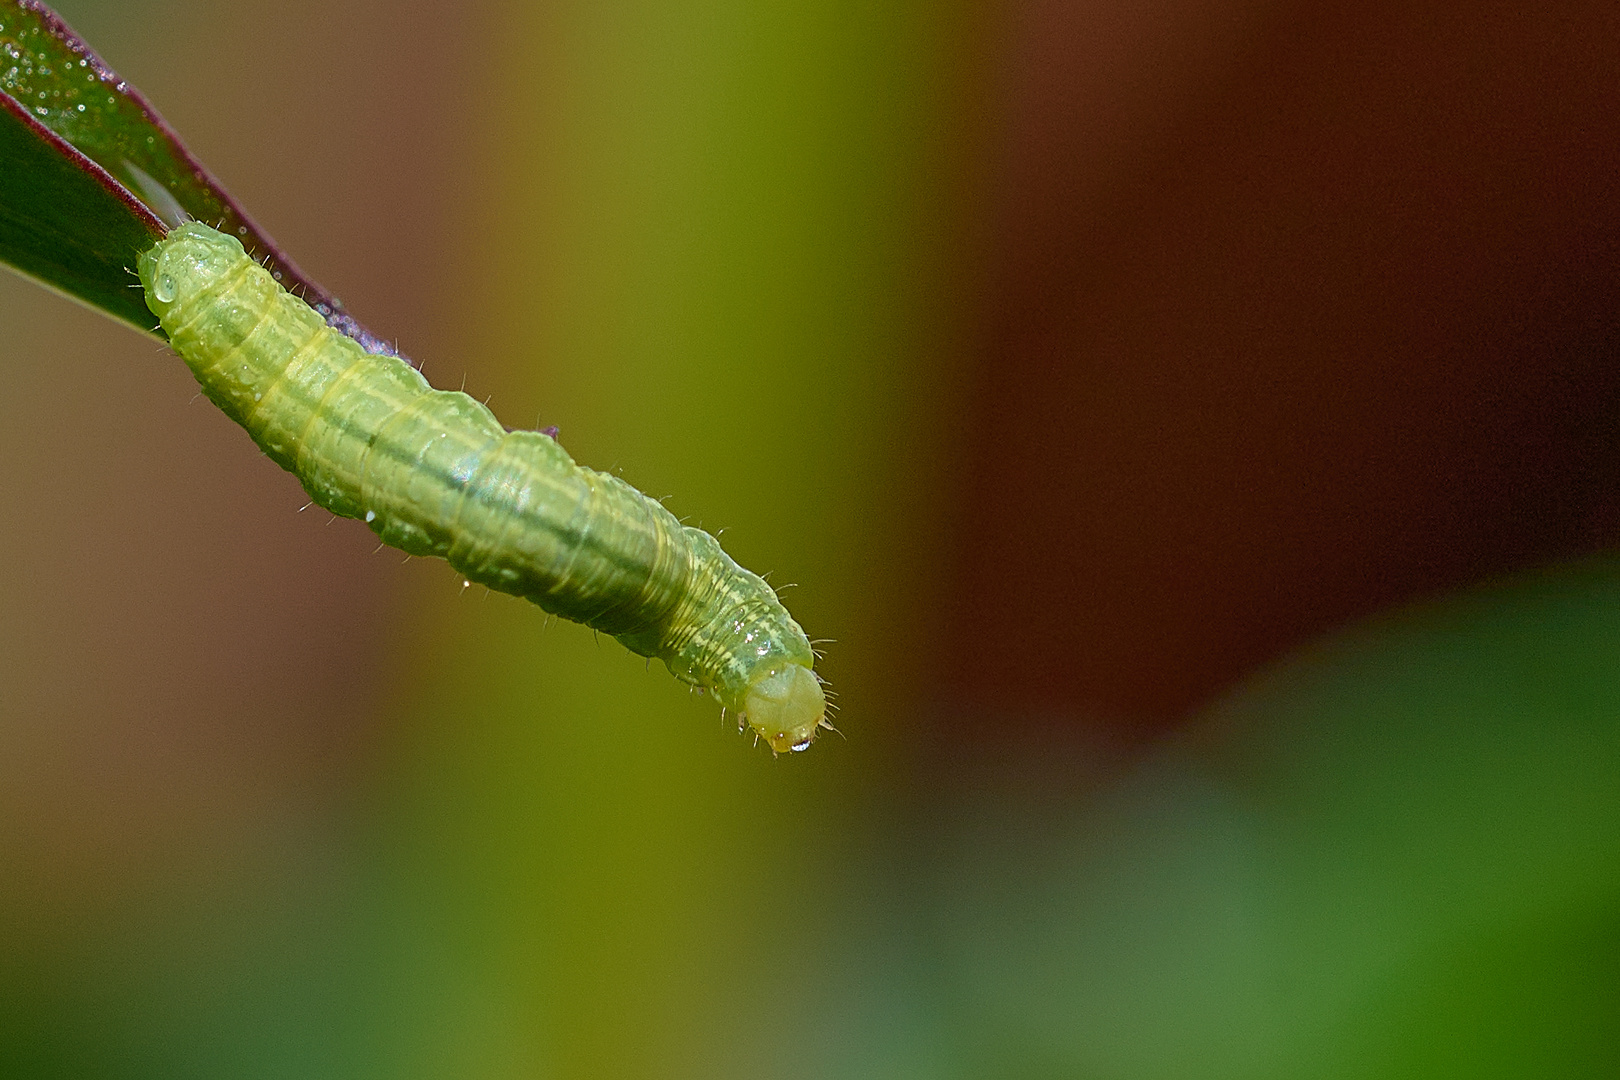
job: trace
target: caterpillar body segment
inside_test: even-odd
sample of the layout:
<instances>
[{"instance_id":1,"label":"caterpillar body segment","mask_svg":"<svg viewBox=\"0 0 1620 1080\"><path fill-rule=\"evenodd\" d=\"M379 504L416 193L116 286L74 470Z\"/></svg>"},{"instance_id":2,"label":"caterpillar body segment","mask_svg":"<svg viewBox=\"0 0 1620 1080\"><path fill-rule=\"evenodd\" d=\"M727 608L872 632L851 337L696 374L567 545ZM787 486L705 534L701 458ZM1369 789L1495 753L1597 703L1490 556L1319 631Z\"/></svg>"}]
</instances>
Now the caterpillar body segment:
<instances>
[{"instance_id":1,"label":"caterpillar body segment","mask_svg":"<svg viewBox=\"0 0 1620 1080\"><path fill-rule=\"evenodd\" d=\"M740 714L775 752L806 749L824 722L825 702L809 641L764 580L737 565L709 533L681 525L663 506L614 476L577 465L552 437L536 431L506 431L486 407L463 393L434 390L417 370L394 356L370 354L281 287L232 237L188 221L139 258L138 271L147 302L206 395L242 426L271 459L297 476L315 502L340 516L362 519L387 543L410 553L443 557L468 580L528 599L550 612L612 635L638 654L661 659L677 678L712 692L726 709Z\"/></svg>"}]
</instances>

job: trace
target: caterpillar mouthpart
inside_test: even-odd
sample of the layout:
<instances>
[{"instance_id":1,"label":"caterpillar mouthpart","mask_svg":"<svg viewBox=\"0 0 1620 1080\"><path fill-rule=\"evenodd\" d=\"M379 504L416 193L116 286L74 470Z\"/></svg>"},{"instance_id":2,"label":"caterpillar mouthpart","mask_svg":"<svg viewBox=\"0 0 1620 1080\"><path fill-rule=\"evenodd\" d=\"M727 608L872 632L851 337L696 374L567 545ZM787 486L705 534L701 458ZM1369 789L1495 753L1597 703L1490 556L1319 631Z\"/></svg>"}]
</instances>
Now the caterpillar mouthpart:
<instances>
[{"instance_id":1,"label":"caterpillar mouthpart","mask_svg":"<svg viewBox=\"0 0 1620 1080\"><path fill-rule=\"evenodd\" d=\"M791 663L767 669L763 677L751 684L745 697L744 714L748 724L777 753L804 751L810 746L824 720L826 700L820 683L810 670L802 665Z\"/></svg>"}]
</instances>

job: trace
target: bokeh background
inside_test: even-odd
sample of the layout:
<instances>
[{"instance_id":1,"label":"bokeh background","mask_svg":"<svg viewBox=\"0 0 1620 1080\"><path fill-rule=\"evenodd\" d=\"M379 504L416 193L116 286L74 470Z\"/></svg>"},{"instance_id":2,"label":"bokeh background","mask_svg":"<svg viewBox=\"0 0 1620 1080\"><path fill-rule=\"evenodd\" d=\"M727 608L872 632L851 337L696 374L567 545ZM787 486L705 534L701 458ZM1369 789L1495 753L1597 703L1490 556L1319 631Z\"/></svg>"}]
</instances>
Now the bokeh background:
<instances>
[{"instance_id":1,"label":"bokeh background","mask_svg":"<svg viewBox=\"0 0 1620 1080\"><path fill-rule=\"evenodd\" d=\"M606 640L375 545L360 525L327 519L206 402L163 348L11 276L0 279L0 1075L21 1077L758 1078L1600 1077L1620 1074L1620 563L1620 311L1620 16L1614 5L1163 0L539 2L62 0L60 12L160 109L286 250L445 386L464 385L513 426L556 424L573 455L663 497L780 585L812 636L825 636L846 737L773 761L665 675Z\"/></svg>"}]
</instances>

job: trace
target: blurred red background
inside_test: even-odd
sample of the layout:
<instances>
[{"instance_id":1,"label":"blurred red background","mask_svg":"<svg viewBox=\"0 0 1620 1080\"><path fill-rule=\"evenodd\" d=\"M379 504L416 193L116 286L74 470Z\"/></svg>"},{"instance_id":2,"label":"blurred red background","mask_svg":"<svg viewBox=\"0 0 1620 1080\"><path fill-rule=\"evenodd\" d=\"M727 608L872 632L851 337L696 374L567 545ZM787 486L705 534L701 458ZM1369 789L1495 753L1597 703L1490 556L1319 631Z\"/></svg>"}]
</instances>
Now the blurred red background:
<instances>
[{"instance_id":1,"label":"blurred red background","mask_svg":"<svg viewBox=\"0 0 1620 1080\"><path fill-rule=\"evenodd\" d=\"M1013 5L991 147L979 330L965 415L955 442L960 548L939 671L964 736L988 737L982 709L1003 717L1078 718L1142 736L1164 728L1257 665L1330 628L1399 600L1615 543L1620 523L1620 8L1605 3L1471 4L1177 2L1152 9L1036 1Z\"/></svg>"}]
</instances>

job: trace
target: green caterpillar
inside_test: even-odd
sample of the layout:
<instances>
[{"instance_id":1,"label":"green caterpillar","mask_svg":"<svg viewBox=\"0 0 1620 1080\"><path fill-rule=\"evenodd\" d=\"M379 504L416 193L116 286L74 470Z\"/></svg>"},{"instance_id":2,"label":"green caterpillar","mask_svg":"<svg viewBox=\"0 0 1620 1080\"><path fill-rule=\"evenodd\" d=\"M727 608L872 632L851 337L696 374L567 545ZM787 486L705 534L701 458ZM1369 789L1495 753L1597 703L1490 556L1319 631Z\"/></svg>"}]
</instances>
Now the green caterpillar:
<instances>
[{"instance_id":1,"label":"green caterpillar","mask_svg":"<svg viewBox=\"0 0 1620 1080\"><path fill-rule=\"evenodd\" d=\"M416 368L393 356L369 354L277 283L233 237L188 221L139 257L138 272L148 305L209 398L244 428L273 461L295 474L314 501L339 516L363 519L383 541L412 554L442 556L468 580L531 600L549 612L611 634L636 654L660 658L678 679L711 692L778 752L805 750L823 725L826 705L811 644L765 581L736 564L709 533L682 525L664 508L616 477L578 466L551 436L536 431L506 431L484 405L462 393L433 390Z\"/></svg>"}]
</instances>

